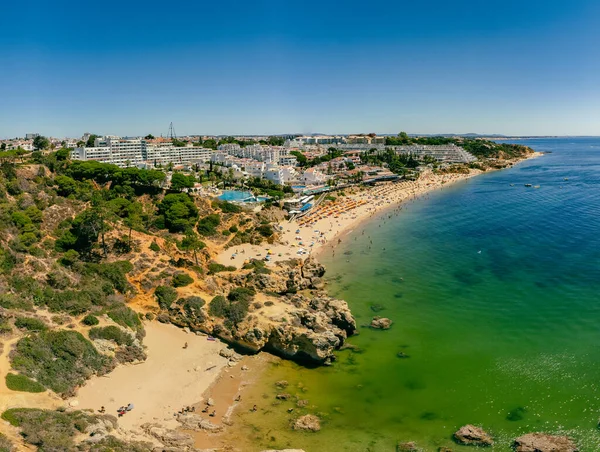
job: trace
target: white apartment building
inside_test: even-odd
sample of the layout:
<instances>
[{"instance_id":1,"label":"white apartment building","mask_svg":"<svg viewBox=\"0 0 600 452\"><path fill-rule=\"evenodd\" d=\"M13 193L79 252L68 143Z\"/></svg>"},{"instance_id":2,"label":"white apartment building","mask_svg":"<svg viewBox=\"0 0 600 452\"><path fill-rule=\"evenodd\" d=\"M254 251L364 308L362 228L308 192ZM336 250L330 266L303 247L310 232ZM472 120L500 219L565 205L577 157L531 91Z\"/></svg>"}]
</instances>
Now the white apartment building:
<instances>
[{"instance_id":1,"label":"white apartment building","mask_svg":"<svg viewBox=\"0 0 600 452\"><path fill-rule=\"evenodd\" d=\"M327 179L325 174L324 174L316 168L310 168L305 170L303 174L301 179L304 184L309 185L320 185L325 183Z\"/></svg>"},{"instance_id":2,"label":"white apartment building","mask_svg":"<svg viewBox=\"0 0 600 452\"><path fill-rule=\"evenodd\" d=\"M71 153L71 158L75 160L94 160L106 163L112 163L111 152L110 147L106 146L100 146L96 147L87 147L75 148Z\"/></svg>"},{"instance_id":3,"label":"white apartment building","mask_svg":"<svg viewBox=\"0 0 600 452\"><path fill-rule=\"evenodd\" d=\"M166 165L170 163L178 164L195 163L204 163L211 160L213 151L209 149L194 146L178 147L173 146L171 142L159 143L146 146L145 161L151 166Z\"/></svg>"},{"instance_id":4,"label":"white apartment building","mask_svg":"<svg viewBox=\"0 0 600 452\"><path fill-rule=\"evenodd\" d=\"M284 166L297 166L298 160L297 162L297 157L292 155L284 155L280 156L278 161L279 165Z\"/></svg>"}]
</instances>

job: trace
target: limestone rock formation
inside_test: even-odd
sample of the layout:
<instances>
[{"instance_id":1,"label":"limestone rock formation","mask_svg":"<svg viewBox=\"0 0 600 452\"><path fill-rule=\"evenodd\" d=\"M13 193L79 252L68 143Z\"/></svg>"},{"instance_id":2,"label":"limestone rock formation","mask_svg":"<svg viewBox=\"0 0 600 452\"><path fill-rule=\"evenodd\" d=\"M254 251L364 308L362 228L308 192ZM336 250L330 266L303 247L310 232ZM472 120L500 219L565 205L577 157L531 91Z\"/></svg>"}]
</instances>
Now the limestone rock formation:
<instances>
[{"instance_id":1,"label":"limestone rock formation","mask_svg":"<svg viewBox=\"0 0 600 452\"><path fill-rule=\"evenodd\" d=\"M516 452L577 452L578 449L574 442L569 438L565 436L558 436L541 433L528 433L515 439L514 447Z\"/></svg>"},{"instance_id":2,"label":"limestone rock formation","mask_svg":"<svg viewBox=\"0 0 600 452\"><path fill-rule=\"evenodd\" d=\"M454 435L456 441L462 444L468 445L483 446L489 446L494 444L493 440L491 436L486 432L482 429L473 425L469 424L460 428Z\"/></svg>"},{"instance_id":3,"label":"limestone rock formation","mask_svg":"<svg viewBox=\"0 0 600 452\"><path fill-rule=\"evenodd\" d=\"M198 431L202 430L212 432L220 432L224 429L222 426L214 424L200 415L192 413L177 414L177 421L182 424L182 428L190 430Z\"/></svg>"},{"instance_id":4,"label":"limestone rock formation","mask_svg":"<svg viewBox=\"0 0 600 452\"><path fill-rule=\"evenodd\" d=\"M165 312L168 316L171 322L181 327L187 327L192 331L199 330L246 349L250 352L257 352L263 349L288 358L300 361L310 361L321 364L328 364L335 359L334 352L343 345L348 336L356 333L356 323L345 301L332 298L320 290L324 268L311 257L304 261L292 260L279 263L274 267L268 269L270 273L258 272L248 269L225 276L215 275L211 277L216 293L228 294L234 288L243 287L270 294L267 302L253 303L243 321L232 324L208 314L207 306L192 313L175 303Z\"/></svg>"},{"instance_id":5,"label":"limestone rock formation","mask_svg":"<svg viewBox=\"0 0 600 452\"><path fill-rule=\"evenodd\" d=\"M399 443L396 448L396 452L416 452L419 450L416 445L416 443L411 441L412 442Z\"/></svg>"},{"instance_id":6,"label":"limestone rock formation","mask_svg":"<svg viewBox=\"0 0 600 452\"><path fill-rule=\"evenodd\" d=\"M320 419L314 415L308 414L303 416L302 416L296 420L293 426L293 430L300 430L305 431L316 432L320 430Z\"/></svg>"},{"instance_id":7,"label":"limestone rock formation","mask_svg":"<svg viewBox=\"0 0 600 452\"><path fill-rule=\"evenodd\" d=\"M157 424L144 424L142 427L144 431L156 439L165 446L168 447L179 448L183 450L187 448L193 447L194 439L189 434L165 428Z\"/></svg>"},{"instance_id":8,"label":"limestone rock formation","mask_svg":"<svg viewBox=\"0 0 600 452\"><path fill-rule=\"evenodd\" d=\"M393 323L391 319L375 316L372 320L370 327L374 329L389 329Z\"/></svg>"}]
</instances>

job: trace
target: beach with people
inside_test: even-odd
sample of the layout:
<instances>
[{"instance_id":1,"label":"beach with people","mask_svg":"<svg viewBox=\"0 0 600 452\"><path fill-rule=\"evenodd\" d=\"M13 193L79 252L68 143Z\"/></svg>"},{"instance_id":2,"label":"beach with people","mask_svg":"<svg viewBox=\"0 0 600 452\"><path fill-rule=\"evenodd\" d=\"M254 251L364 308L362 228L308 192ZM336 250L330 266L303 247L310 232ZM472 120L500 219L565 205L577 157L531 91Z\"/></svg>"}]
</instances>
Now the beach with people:
<instances>
[{"instance_id":1,"label":"beach with people","mask_svg":"<svg viewBox=\"0 0 600 452\"><path fill-rule=\"evenodd\" d=\"M108 375L92 377L68 403L72 407L118 416L120 428L127 431L138 430L143 424L156 422L171 428L179 427L176 418L176 414L191 411L193 406L202 400L202 395L214 382L228 364L228 359L218 353L226 346L218 341L208 340L208 336L189 333L173 325L152 322L147 324L145 342L148 352L148 358L142 363L120 366Z\"/></svg>"},{"instance_id":2,"label":"beach with people","mask_svg":"<svg viewBox=\"0 0 600 452\"><path fill-rule=\"evenodd\" d=\"M302 217L289 221L283 221L277 225L279 237L276 243L270 244L253 245L248 243L222 250L214 260L222 265L232 265L239 268L251 259L261 259L269 263L295 259L304 259L310 255L315 256L327 249L335 254L335 246L343 235L357 227L362 222L370 219L385 210L396 207L401 211L403 203L425 195L430 191L442 189L452 184L464 181L483 172L479 170L472 169L467 173L436 174L431 171L426 171L415 181L404 180L397 182L385 182L371 186L358 186L329 194L324 200Z\"/></svg>"}]
</instances>

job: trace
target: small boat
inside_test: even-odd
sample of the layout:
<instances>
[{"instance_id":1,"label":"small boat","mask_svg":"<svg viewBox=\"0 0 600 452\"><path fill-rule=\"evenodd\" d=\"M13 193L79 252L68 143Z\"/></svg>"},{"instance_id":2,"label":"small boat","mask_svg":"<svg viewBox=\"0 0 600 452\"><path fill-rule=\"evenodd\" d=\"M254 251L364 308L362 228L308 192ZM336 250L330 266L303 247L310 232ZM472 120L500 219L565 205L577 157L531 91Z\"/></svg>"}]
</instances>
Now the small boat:
<instances>
[{"instance_id":1,"label":"small boat","mask_svg":"<svg viewBox=\"0 0 600 452\"><path fill-rule=\"evenodd\" d=\"M540 187L540 185L536 185L532 188L539 189Z\"/></svg>"},{"instance_id":2,"label":"small boat","mask_svg":"<svg viewBox=\"0 0 600 452\"><path fill-rule=\"evenodd\" d=\"M527 187L532 187L532 184L524 184L526 188Z\"/></svg>"},{"instance_id":3,"label":"small boat","mask_svg":"<svg viewBox=\"0 0 600 452\"><path fill-rule=\"evenodd\" d=\"M564 178L564 181L568 181L568 178Z\"/></svg>"},{"instance_id":4,"label":"small boat","mask_svg":"<svg viewBox=\"0 0 600 452\"><path fill-rule=\"evenodd\" d=\"M510 184L511 188L512 187L516 184Z\"/></svg>"}]
</instances>

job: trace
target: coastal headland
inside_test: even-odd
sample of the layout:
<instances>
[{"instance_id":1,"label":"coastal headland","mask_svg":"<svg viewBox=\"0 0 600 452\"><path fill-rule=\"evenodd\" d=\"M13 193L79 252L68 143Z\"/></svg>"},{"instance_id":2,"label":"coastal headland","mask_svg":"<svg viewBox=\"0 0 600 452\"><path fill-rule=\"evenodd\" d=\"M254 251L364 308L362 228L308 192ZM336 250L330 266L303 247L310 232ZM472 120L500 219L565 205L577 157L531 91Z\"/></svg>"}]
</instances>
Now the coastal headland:
<instances>
[{"instance_id":1,"label":"coastal headland","mask_svg":"<svg viewBox=\"0 0 600 452\"><path fill-rule=\"evenodd\" d=\"M415 181L387 182L368 187L356 186L329 195L313 210L296 220L287 221L277 208L250 214L222 203L206 202L198 207L206 218L220 214L219 227L232 232L241 224L252 224L255 232L268 222L274 231L267 236L236 244L215 238L195 246L185 242L175 243L168 237L123 227L101 236L101 242L114 240L135 243L135 247L125 251L120 258L130 266L126 281L134 290L127 304L141 320L123 320L111 310L87 324L83 313L76 317L82 326L72 324L62 327L52 310L37 310L37 316L58 331L69 330L93 340L94 347L105 355L120 360L111 364L110 373L85 371L87 378L56 395L59 385L49 382L46 390L35 393L22 392L15 398L13 389L0 386L0 399L7 423L1 428L8 438L21 445L19 431L27 430L26 437L32 438L29 422L45 410L60 409L69 416L86 416L86 424L77 434L88 443L127 442L129 450L192 450L196 447L235 447L227 432L237 405L244 396L244 389L258 379L265 363L275 358L258 353L262 351L311 365L329 365L335 362L335 351L343 347L347 337L356 333L358 328L347 304L328 295L322 278L326 269L315 260L320 253L333 252L347 233L360 227L361 223L396 207L401 214L402 203L481 174L480 168L457 173L425 170ZM34 368L34 364L16 362L14 349L24 335L18 335L6 342L2 357L2 370L6 373L18 363L22 369ZM318 429L313 418L298 423L297 429ZM513 159L503 165L518 163L519 159ZM287 397L282 383L282 398ZM135 331L126 330L131 323Z\"/></svg>"}]
</instances>

